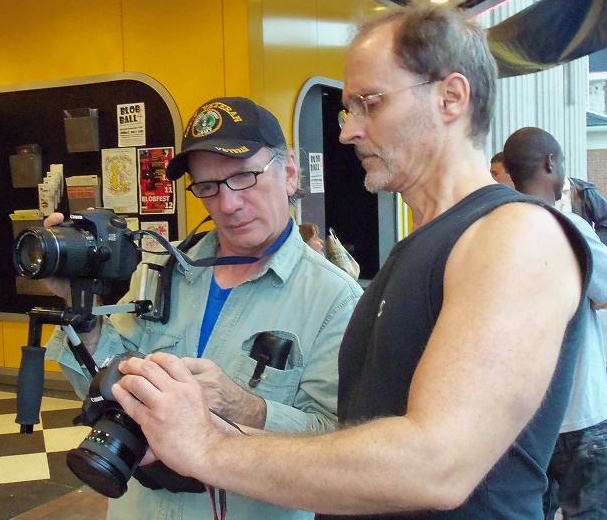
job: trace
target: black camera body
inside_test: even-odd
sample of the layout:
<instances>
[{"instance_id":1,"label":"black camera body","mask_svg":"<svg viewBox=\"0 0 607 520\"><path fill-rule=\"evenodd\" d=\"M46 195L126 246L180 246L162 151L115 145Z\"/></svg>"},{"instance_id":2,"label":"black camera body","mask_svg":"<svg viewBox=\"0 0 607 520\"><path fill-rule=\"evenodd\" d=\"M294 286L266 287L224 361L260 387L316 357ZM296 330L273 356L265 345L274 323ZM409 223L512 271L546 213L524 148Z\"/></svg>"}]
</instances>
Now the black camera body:
<instances>
[{"instance_id":1,"label":"black camera body","mask_svg":"<svg viewBox=\"0 0 607 520\"><path fill-rule=\"evenodd\" d=\"M115 214L111 209L97 208L73 213L70 217L71 221L50 228L34 227L23 230L16 238L13 253L13 263L19 275L34 279L54 277L114 280L129 280L140 260L140 253L124 218Z\"/></svg>"},{"instance_id":2,"label":"black camera body","mask_svg":"<svg viewBox=\"0 0 607 520\"><path fill-rule=\"evenodd\" d=\"M78 447L69 451L67 455L67 463L72 472L83 482L99 493L111 498L117 498L123 495L127 488L127 482L134 473L146 452L147 442L138 424L130 418L113 398L111 388L122 376L118 369L120 362L130 357L145 357L140 352L128 352L114 357L106 367L101 368L92 381L77 422L92 427L91 431Z\"/></svg>"}]
</instances>

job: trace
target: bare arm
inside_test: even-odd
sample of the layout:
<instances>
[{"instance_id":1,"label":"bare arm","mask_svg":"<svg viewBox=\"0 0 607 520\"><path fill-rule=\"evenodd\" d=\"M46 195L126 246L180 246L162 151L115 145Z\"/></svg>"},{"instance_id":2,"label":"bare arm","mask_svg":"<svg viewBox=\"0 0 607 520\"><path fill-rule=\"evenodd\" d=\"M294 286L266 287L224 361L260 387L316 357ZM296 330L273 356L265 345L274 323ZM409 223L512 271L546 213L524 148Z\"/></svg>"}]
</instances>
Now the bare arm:
<instances>
[{"instance_id":1,"label":"bare arm","mask_svg":"<svg viewBox=\"0 0 607 520\"><path fill-rule=\"evenodd\" d=\"M567 322L575 312L582 291L578 264L558 223L542 209L520 204L497 210L468 230L457 243L446 268L444 306L414 379L405 416L375 420L359 427L316 437L254 436L227 436L215 428L204 410L204 397L182 361L159 353L146 360L130 360L120 369L134 376L125 376L113 390L128 414L140 422L153 450L164 462L183 473L242 494L296 508L339 514L454 508L461 504L515 439L539 407L553 373ZM185 439L205 439L194 451Z\"/></svg>"}]
</instances>

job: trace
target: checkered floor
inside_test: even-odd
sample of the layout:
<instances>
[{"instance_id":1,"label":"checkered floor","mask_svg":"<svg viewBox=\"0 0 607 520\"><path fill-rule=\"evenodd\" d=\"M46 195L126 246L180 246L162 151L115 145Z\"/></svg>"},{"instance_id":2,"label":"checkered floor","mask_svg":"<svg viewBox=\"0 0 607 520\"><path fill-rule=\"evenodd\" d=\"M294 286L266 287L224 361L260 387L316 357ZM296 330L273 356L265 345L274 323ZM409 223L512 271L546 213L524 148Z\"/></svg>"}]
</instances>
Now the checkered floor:
<instances>
[{"instance_id":1,"label":"checkered floor","mask_svg":"<svg viewBox=\"0 0 607 520\"><path fill-rule=\"evenodd\" d=\"M71 472L65 462L66 451L78 446L90 431L89 427L73 426L72 421L80 413L81 401L54 397L43 397L41 409L41 421L31 434L19 434L20 426L15 422L16 414L16 396L14 392L0 390L0 505L0 520L8 520L23 512L81 487L82 483Z\"/></svg>"}]
</instances>

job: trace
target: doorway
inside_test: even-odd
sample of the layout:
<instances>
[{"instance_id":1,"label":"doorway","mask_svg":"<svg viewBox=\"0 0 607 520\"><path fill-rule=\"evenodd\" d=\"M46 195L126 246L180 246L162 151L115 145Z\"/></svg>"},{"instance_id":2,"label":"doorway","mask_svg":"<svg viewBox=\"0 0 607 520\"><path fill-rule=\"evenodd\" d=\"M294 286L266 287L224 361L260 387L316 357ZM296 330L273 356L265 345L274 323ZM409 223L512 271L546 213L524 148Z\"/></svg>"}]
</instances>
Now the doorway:
<instances>
[{"instance_id":1,"label":"doorway","mask_svg":"<svg viewBox=\"0 0 607 520\"><path fill-rule=\"evenodd\" d=\"M339 141L340 130L337 121L338 112L342 109L341 98L343 83L326 78L314 77L307 81L302 88L297 102L294 120L294 139L299 161L301 198L299 202L298 215L300 222L307 221L316 223L324 236L331 227L343 244L359 263L361 268L360 281L363 286L374 277L397 239L397 203L395 195L389 193L371 194L364 187L364 171L351 145L342 145Z\"/></svg>"}]
</instances>

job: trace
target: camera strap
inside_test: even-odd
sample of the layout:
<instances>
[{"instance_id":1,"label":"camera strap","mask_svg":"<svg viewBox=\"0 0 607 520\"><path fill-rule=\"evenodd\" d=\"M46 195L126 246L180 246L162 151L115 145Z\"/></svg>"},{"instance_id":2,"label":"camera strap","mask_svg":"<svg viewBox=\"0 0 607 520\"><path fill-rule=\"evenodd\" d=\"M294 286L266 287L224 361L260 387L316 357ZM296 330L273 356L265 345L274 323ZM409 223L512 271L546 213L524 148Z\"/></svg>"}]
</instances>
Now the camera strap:
<instances>
[{"instance_id":1,"label":"camera strap","mask_svg":"<svg viewBox=\"0 0 607 520\"><path fill-rule=\"evenodd\" d=\"M172 272L176 263L180 264L184 270L188 270L189 266L198 267L211 267L219 265L238 265L254 263L276 252L283 244L291 232L294 223L290 218L288 224L279 236L261 256L239 256L235 255L222 257L214 256L193 260L185 253L203 238L207 232L197 232L201 225L211 220L210 214L195 227L181 243L175 246L155 231L151 230L140 230L134 233L134 238L138 239L147 234L153 236L166 250L159 254L171 254L169 260L163 265L147 264L147 268L158 272L159 282L155 306L151 311L138 314L142 319L150 321L158 321L165 324L169 321L172 277Z\"/></svg>"},{"instance_id":2,"label":"camera strap","mask_svg":"<svg viewBox=\"0 0 607 520\"><path fill-rule=\"evenodd\" d=\"M226 492L223 488L218 490L219 496L219 516L217 509L216 487L205 484L211 503L213 511L213 520L225 520L227 512L227 501Z\"/></svg>"},{"instance_id":3,"label":"camera strap","mask_svg":"<svg viewBox=\"0 0 607 520\"><path fill-rule=\"evenodd\" d=\"M195 227L185 239L178 246L174 246L163 236L153 230L139 230L133 233L133 238L136 240L140 239L145 235L150 235L166 250L155 254L170 254L183 268L187 270L188 266L199 267L208 267L218 265L234 265L252 263L259 261L261 257L244 256L209 257L193 260L185 252L199 241L207 232L197 233L197 231L201 225L211 220L210 214Z\"/></svg>"},{"instance_id":4,"label":"camera strap","mask_svg":"<svg viewBox=\"0 0 607 520\"><path fill-rule=\"evenodd\" d=\"M204 223L211 220L211 216L207 216L204 220L199 223L186 238L185 240L176 247L171 244L165 237L153 230L141 230L134 232L133 237L136 241L146 235L153 236L158 243L164 247L165 251L156 254L170 254L183 268L187 270L188 266L199 267L208 267L220 265L236 265L254 263L272 254L278 250L286 240L292 229L293 222L290 220L285 228L271 246L260 256L243 256L235 255L220 257L214 256L195 260L190 258L185 252L199 241L207 232L197 233L198 228Z\"/></svg>"}]
</instances>

